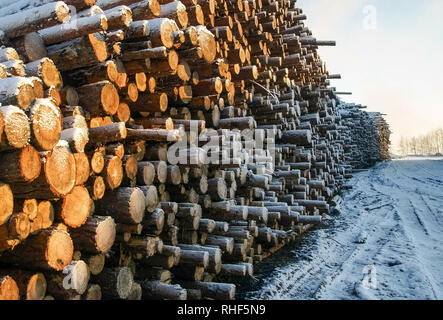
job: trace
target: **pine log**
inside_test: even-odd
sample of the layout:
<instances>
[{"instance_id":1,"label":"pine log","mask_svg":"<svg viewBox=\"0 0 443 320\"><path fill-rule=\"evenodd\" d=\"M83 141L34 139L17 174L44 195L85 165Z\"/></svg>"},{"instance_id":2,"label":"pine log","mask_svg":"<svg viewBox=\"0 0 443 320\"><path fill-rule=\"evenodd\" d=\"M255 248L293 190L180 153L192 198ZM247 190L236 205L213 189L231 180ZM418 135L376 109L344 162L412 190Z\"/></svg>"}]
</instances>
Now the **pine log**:
<instances>
[{"instance_id":1,"label":"pine log","mask_svg":"<svg viewBox=\"0 0 443 320\"><path fill-rule=\"evenodd\" d=\"M292 131L287 131L283 132L282 138L282 142L285 143L289 143L298 145L302 146L310 144L312 140L311 131L307 130L294 130Z\"/></svg>"},{"instance_id":2,"label":"pine log","mask_svg":"<svg viewBox=\"0 0 443 320\"><path fill-rule=\"evenodd\" d=\"M100 300L102 299L102 295L101 288L99 285L95 284L89 284L86 292L84 295L84 300Z\"/></svg>"},{"instance_id":3,"label":"pine log","mask_svg":"<svg viewBox=\"0 0 443 320\"><path fill-rule=\"evenodd\" d=\"M63 85L63 81L61 76L54 63L51 59L45 57L45 58L40 59L26 64L26 72L27 76L33 76L38 77L42 79L44 84L47 88L52 87L52 86L60 90Z\"/></svg>"},{"instance_id":4,"label":"pine log","mask_svg":"<svg viewBox=\"0 0 443 320\"><path fill-rule=\"evenodd\" d=\"M42 38L38 32L32 32L28 33L22 37L16 38L11 41L14 46L19 53L24 62L30 62L38 60L47 57L47 50L45 46L44 42Z\"/></svg>"},{"instance_id":5,"label":"pine log","mask_svg":"<svg viewBox=\"0 0 443 320\"><path fill-rule=\"evenodd\" d=\"M19 288L18 288L17 284L12 277L8 276L3 276L1 277L0 278L0 300L20 300Z\"/></svg>"},{"instance_id":6,"label":"pine log","mask_svg":"<svg viewBox=\"0 0 443 320\"><path fill-rule=\"evenodd\" d=\"M127 298L125 299L130 300L142 300L142 288L140 284L136 282L133 282L130 292Z\"/></svg>"},{"instance_id":7,"label":"pine log","mask_svg":"<svg viewBox=\"0 0 443 320\"><path fill-rule=\"evenodd\" d=\"M104 298L111 299L125 299L129 296L132 286L133 280L133 276L129 268L125 267L119 267L117 268L105 268L99 275L93 276L91 280L98 284L102 289L102 294Z\"/></svg>"},{"instance_id":8,"label":"pine log","mask_svg":"<svg viewBox=\"0 0 443 320\"><path fill-rule=\"evenodd\" d=\"M160 16L165 18L169 18L173 20L179 25L182 27L180 28L186 28L188 24L188 16L186 10L186 8L181 1L175 1L165 4L161 5L161 12Z\"/></svg>"},{"instance_id":9,"label":"pine log","mask_svg":"<svg viewBox=\"0 0 443 320\"><path fill-rule=\"evenodd\" d=\"M36 199L27 199L23 201L17 200L14 203L14 212L22 212L26 214L30 220L34 220L37 216L38 212L38 203Z\"/></svg>"},{"instance_id":10,"label":"pine log","mask_svg":"<svg viewBox=\"0 0 443 320\"><path fill-rule=\"evenodd\" d=\"M69 300L75 297L79 294L83 294L87 290L90 274L87 264L81 260L73 261L70 265L65 268L67 272L63 273L47 273L47 292L57 299L64 300Z\"/></svg>"},{"instance_id":11,"label":"pine log","mask_svg":"<svg viewBox=\"0 0 443 320\"><path fill-rule=\"evenodd\" d=\"M70 231L74 244L75 248L95 254L100 254L107 253L114 243L116 232L116 227L113 219L108 216L90 216L80 228L71 228ZM93 274L97 273L97 267L90 269L93 270Z\"/></svg>"},{"instance_id":12,"label":"pine log","mask_svg":"<svg viewBox=\"0 0 443 320\"><path fill-rule=\"evenodd\" d=\"M57 68L61 71L73 70L78 68L92 66L98 63L103 62L108 58L108 52L104 36L98 33L94 33L86 36L57 44L52 45L47 48L47 56L56 63Z\"/></svg>"},{"instance_id":13,"label":"pine log","mask_svg":"<svg viewBox=\"0 0 443 320\"><path fill-rule=\"evenodd\" d=\"M91 176L86 183L87 188L90 193L93 200L98 200L102 198L104 196L106 188L106 185L102 176Z\"/></svg>"},{"instance_id":14,"label":"pine log","mask_svg":"<svg viewBox=\"0 0 443 320\"><path fill-rule=\"evenodd\" d=\"M41 161L43 162L43 170L38 178L31 183L14 185L14 192L17 198L27 199L31 198L42 199L48 199L55 198L67 195L73 188L75 184L75 161L74 157L65 144L59 144L50 151L45 152L41 157Z\"/></svg>"},{"instance_id":15,"label":"pine log","mask_svg":"<svg viewBox=\"0 0 443 320\"><path fill-rule=\"evenodd\" d=\"M209 255L208 267L206 269L210 272L217 274L220 272L222 263L222 253L220 249L215 247L206 246L194 245L183 244L179 244L178 247L179 247L183 250L203 251L208 253Z\"/></svg>"},{"instance_id":16,"label":"pine log","mask_svg":"<svg viewBox=\"0 0 443 320\"><path fill-rule=\"evenodd\" d=\"M139 1L135 3L129 5L130 8L132 12L132 16L134 21L139 20L145 20L152 19L161 15L161 7L158 1L156 0L146 0L144 1Z\"/></svg>"},{"instance_id":17,"label":"pine log","mask_svg":"<svg viewBox=\"0 0 443 320\"><path fill-rule=\"evenodd\" d=\"M158 281L143 281L141 284L142 286L144 298L148 299L163 300L186 300L187 297L186 290L178 285L171 285L163 284Z\"/></svg>"},{"instance_id":18,"label":"pine log","mask_svg":"<svg viewBox=\"0 0 443 320\"><path fill-rule=\"evenodd\" d=\"M68 226L73 228L77 228L81 226L85 223L91 212L91 204L92 200L89 195L88 190L83 186L75 186L69 194L55 204L56 217L64 222L64 224Z\"/></svg>"},{"instance_id":19,"label":"pine log","mask_svg":"<svg viewBox=\"0 0 443 320\"><path fill-rule=\"evenodd\" d=\"M138 188L120 188L112 191L106 192L104 197L100 200L96 202L96 211L100 213L108 215L114 218L116 222L122 223L135 224L140 223L143 219L145 212L145 197L142 191Z\"/></svg>"},{"instance_id":20,"label":"pine log","mask_svg":"<svg viewBox=\"0 0 443 320\"><path fill-rule=\"evenodd\" d=\"M28 271L22 270L10 270L4 269L0 271L0 277L9 276L13 278L16 282L19 289L20 298L23 300L41 300L45 297L46 293L47 284L45 276L41 273L36 273Z\"/></svg>"},{"instance_id":21,"label":"pine log","mask_svg":"<svg viewBox=\"0 0 443 320\"><path fill-rule=\"evenodd\" d=\"M76 89L79 96L79 102L82 107L92 115L99 115L103 114L108 115L113 115L117 112L119 104L119 98L118 93L115 87L108 81L101 81L99 82L85 85L80 87Z\"/></svg>"},{"instance_id":22,"label":"pine log","mask_svg":"<svg viewBox=\"0 0 443 320\"><path fill-rule=\"evenodd\" d=\"M8 229L9 239L15 239L22 240L27 238L31 230L31 225L30 220L27 214L21 212L19 213L13 213L9 219L8 224Z\"/></svg>"},{"instance_id":23,"label":"pine log","mask_svg":"<svg viewBox=\"0 0 443 320\"><path fill-rule=\"evenodd\" d=\"M123 179L123 172L122 163L121 159L116 156L104 156L104 165L105 167L103 172L104 180L108 189L113 190L120 186Z\"/></svg>"},{"instance_id":24,"label":"pine log","mask_svg":"<svg viewBox=\"0 0 443 320\"><path fill-rule=\"evenodd\" d=\"M143 186L139 186L140 190L144 193L145 199L146 208L148 212L152 212L157 208L158 204L158 195L157 188L154 186L150 185L147 185Z\"/></svg>"},{"instance_id":25,"label":"pine log","mask_svg":"<svg viewBox=\"0 0 443 320\"><path fill-rule=\"evenodd\" d=\"M35 96L32 82L29 78L21 77L11 77L4 79L0 79L0 103L5 106L9 105L9 104L18 106L20 108L26 111L34 100Z\"/></svg>"},{"instance_id":26,"label":"pine log","mask_svg":"<svg viewBox=\"0 0 443 320\"><path fill-rule=\"evenodd\" d=\"M4 47L0 49L0 62L2 62L10 60L19 60L20 58L15 48L11 47Z\"/></svg>"},{"instance_id":27,"label":"pine log","mask_svg":"<svg viewBox=\"0 0 443 320\"><path fill-rule=\"evenodd\" d=\"M37 149L43 151L52 150L58 142L60 138L60 134L62 130L61 115L60 109L54 105L51 99L36 99L31 107L29 111L32 131L31 142Z\"/></svg>"},{"instance_id":28,"label":"pine log","mask_svg":"<svg viewBox=\"0 0 443 320\"><path fill-rule=\"evenodd\" d=\"M76 172L75 185L82 185L87 182L88 179L90 175L90 166L89 161L87 156L84 152L80 152L78 153L74 153L73 155L75 160Z\"/></svg>"},{"instance_id":29,"label":"pine log","mask_svg":"<svg viewBox=\"0 0 443 320\"><path fill-rule=\"evenodd\" d=\"M156 176L156 169L154 165L150 162L142 161L143 162L138 162L137 167L138 165L137 176L137 184L140 185L150 185L153 183Z\"/></svg>"},{"instance_id":30,"label":"pine log","mask_svg":"<svg viewBox=\"0 0 443 320\"><path fill-rule=\"evenodd\" d=\"M39 176L41 171L41 164L38 152L30 145L29 145L21 149L3 153L0 154L0 163L3 163L0 167L0 180L10 184L27 182L31 182Z\"/></svg>"},{"instance_id":31,"label":"pine log","mask_svg":"<svg viewBox=\"0 0 443 320\"><path fill-rule=\"evenodd\" d=\"M209 282L204 282L199 281L195 282L179 282L186 288L201 289L202 297L207 298L218 300L233 300L235 296L235 290L236 288L234 284L219 283Z\"/></svg>"},{"instance_id":32,"label":"pine log","mask_svg":"<svg viewBox=\"0 0 443 320\"><path fill-rule=\"evenodd\" d=\"M0 259L0 261L13 265L25 267L28 269L32 269L39 268L47 270L54 270L59 271L71 263L73 252L73 244L71 238L68 233L62 230L51 228L39 231L35 234L30 236L25 242L18 245L10 252L4 252Z\"/></svg>"},{"instance_id":33,"label":"pine log","mask_svg":"<svg viewBox=\"0 0 443 320\"><path fill-rule=\"evenodd\" d=\"M49 201L42 201L38 203L37 210L37 216L32 221L31 228L31 232L33 232L44 229L48 228L53 224L54 218L54 209L52 203Z\"/></svg>"},{"instance_id":34,"label":"pine log","mask_svg":"<svg viewBox=\"0 0 443 320\"><path fill-rule=\"evenodd\" d=\"M131 111L144 112L166 112L168 105L168 96L164 93L156 93L152 94L144 93L145 94L140 94L138 100L134 102L129 103L129 108L130 106Z\"/></svg>"},{"instance_id":35,"label":"pine log","mask_svg":"<svg viewBox=\"0 0 443 320\"><path fill-rule=\"evenodd\" d=\"M206 244L209 245L217 246L224 252L228 253L228 254L232 253L234 246L234 239L232 238L220 236L210 235L209 234L206 240Z\"/></svg>"},{"instance_id":36,"label":"pine log","mask_svg":"<svg viewBox=\"0 0 443 320\"><path fill-rule=\"evenodd\" d=\"M80 37L97 32L107 31L108 27L108 23L107 18L104 14L96 14L96 15L84 17L79 17L61 25L57 25L41 30L38 32L41 36L46 46L53 44L58 43Z\"/></svg>"},{"instance_id":37,"label":"pine log","mask_svg":"<svg viewBox=\"0 0 443 320\"><path fill-rule=\"evenodd\" d=\"M89 268L91 275L98 275L103 269L105 265L105 255L103 254L88 254L82 253L82 258L87 264ZM75 238L74 240L74 246L75 244ZM113 245L109 245L110 248Z\"/></svg>"},{"instance_id":38,"label":"pine log","mask_svg":"<svg viewBox=\"0 0 443 320\"><path fill-rule=\"evenodd\" d=\"M0 24L0 29L4 31L7 37L15 38L40 29L47 28L56 24L70 20L69 19L69 8L63 1L56 1L58 2L49 3L36 8L31 8L9 15L6 17L2 17ZM26 23L22 22L26 21Z\"/></svg>"}]
</instances>

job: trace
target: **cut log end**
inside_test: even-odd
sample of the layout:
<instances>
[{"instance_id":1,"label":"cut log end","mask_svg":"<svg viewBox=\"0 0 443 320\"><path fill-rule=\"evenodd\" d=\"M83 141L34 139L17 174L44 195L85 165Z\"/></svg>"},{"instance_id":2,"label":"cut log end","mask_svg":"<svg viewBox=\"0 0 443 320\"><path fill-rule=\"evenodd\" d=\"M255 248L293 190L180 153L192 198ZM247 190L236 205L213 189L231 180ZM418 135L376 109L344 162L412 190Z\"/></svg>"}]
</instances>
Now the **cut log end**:
<instances>
[{"instance_id":1,"label":"cut log end","mask_svg":"<svg viewBox=\"0 0 443 320\"><path fill-rule=\"evenodd\" d=\"M31 116L32 132L33 144L41 150L51 150L56 145L59 140L62 127L60 119L61 115L60 110L52 103L50 99L37 99L31 108L30 112Z\"/></svg>"},{"instance_id":2,"label":"cut log end","mask_svg":"<svg viewBox=\"0 0 443 320\"><path fill-rule=\"evenodd\" d=\"M63 221L67 226L75 228L79 227L84 224L86 220L90 214L91 206L91 201L92 201L86 188L82 186L75 186L71 192L63 199L61 206L61 210L60 214Z\"/></svg>"},{"instance_id":3,"label":"cut log end","mask_svg":"<svg viewBox=\"0 0 443 320\"><path fill-rule=\"evenodd\" d=\"M19 300L20 298L19 293L19 289L16 282L15 283L14 279L9 276L5 276L7 277L0 277L0 300Z\"/></svg>"},{"instance_id":4,"label":"cut log end","mask_svg":"<svg viewBox=\"0 0 443 320\"><path fill-rule=\"evenodd\" d=\"M41 273L36 273L31 276L28 281L26 293L26 300L42 300L45 296L46 292L47 284L45 276Z\"/></svg>"},{"instance_id":5,"label":"cut log end","mask_svg":"<svg viewBox=\"0 0 443 320\"><path fill-rule=\"evenodd\" d=\"M44 165L44 169L46 177L46 180L50 186L53 193L60 196L67 195L73 188L75 184L75 177L76 179L75 170L75 160L73 155L66 146L61 145L57 145L51 152L50 156L46 158L46 162Z\"/></svg>"},{"instance_id":6,"label":"cut log end","mask_svg":"<svg viewBox=\"0 0 443 320\"><path fill-rule=\"evenodd\" d=\"M0 182L0 225L4 224L11 215L12 215L13 211L14 200L13 199L13 195L9 185Z\"/></svg>"},{"instance_id":7,"label":"cut log end","mask_svg":"<svg viewBox=\"0 0 443 320\"><path fill-rule=\"evenodd\" d=\"M6 137L6 141L1 141L1 144L5 144L13 148L17 148L18 149L22 148L29 142L31 129L30 130L29 120L25 113L20 109L14 106L5 106L0 108L3 116L4 122L4 134Z\"/></svg>"}]
</instances>

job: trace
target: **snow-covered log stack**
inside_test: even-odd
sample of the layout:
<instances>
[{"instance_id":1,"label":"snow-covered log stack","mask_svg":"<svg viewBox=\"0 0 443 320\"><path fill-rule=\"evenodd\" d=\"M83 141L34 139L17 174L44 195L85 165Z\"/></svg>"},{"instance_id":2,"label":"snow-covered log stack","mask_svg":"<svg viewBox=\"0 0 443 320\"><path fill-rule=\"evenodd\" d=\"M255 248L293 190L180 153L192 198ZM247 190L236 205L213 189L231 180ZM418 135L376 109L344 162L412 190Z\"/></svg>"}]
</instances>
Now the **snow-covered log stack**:
<instances>
[{"instance_id":1,"label":"snow-covered log stack","mask_svg":"<svg viewBox=\"0 0 443 320\"><path fill-rule=\"evenodd\" d=\"M382 114L375 112L366 112L364 106L348 103L341 103L339 106L339 111L344 127L342 129L344 138L346 142L345 149L347 153L347 161L356 169L362 169L370 167L378 162L383 161L390 160L389 148L390 146L390 132L389 127Z\"/></svg>"},{"instance_id":2,"label":"snow-covered log stack","mask_svg":"<svg viewBox=\"0 0 443 320\"><path fill-rule=\"evenodd\" d=\"M0 298L36 299L234 299L236 285L218 280L253 276L253 266L319 222L329 209L328 203L352 171L354 148L349 149L351 130L337 106L339 102L328 82L336 75L329 75L317 52L318 46L336 44L315 39L304 24L305 16L294 0L275 1L191 0L182 1L158 0L20 0L0 5L0 27L4 32L0 56ZM371 125L386 126L377 116ZM380 144L387 143L386 136L379 135ZM20 24L26 18L33 23Z\"/></svg>"}]
</instances>

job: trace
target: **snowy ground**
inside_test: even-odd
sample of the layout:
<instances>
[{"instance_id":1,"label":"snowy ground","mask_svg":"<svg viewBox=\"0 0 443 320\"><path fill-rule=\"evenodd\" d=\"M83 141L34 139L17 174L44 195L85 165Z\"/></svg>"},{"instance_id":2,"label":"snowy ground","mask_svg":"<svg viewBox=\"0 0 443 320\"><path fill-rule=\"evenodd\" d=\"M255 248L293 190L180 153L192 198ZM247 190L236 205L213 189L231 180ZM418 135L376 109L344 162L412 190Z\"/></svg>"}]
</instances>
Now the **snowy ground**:
<instances>
[{"instance_id":1,"label":"snowy ground","mask_svg":"<svg viewBox=\"0 0 443 320\"><path fill-rule=\"evenodd\" d=\"M380 164L368 171L356 174L350 183L354 189L343 193L344 202L340 215L328 218L323 226L307 234L298 246L276 257L271 270L261 270L257 266L257 276L259 280L252 292L247 292L242 298L253 299L443 299L443 160L423 160L396 161ZM276 268L275 264L284 265Z\"/></svg>"}]
</instances>

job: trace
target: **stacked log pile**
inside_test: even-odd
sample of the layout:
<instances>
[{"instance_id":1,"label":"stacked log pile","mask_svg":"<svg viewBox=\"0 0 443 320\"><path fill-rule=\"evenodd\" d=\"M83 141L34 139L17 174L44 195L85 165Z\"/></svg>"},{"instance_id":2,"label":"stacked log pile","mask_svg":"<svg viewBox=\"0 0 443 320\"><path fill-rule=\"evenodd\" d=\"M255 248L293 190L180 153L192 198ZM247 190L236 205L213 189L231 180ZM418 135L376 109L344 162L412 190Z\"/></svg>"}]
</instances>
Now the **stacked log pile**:
<instances>
[{"instance_id":1,"label":"stacked log pile","mask_svg":"<svg viewBox=\"0 0 443 320\"><path fill-rule=\"evenodd\" d=\"M185 0L181 1L161 0L21 0L0 5L0 29L2 33L0 55L0 299L234 299L235 284L218 282L220 278L252 277L254 265L320 222L329 209L328 203L351 174L355 159L355 148L349 147L353 117L343 117L338 107L339 102L328 82L337 75L329 75L318 53L318 46L336 44L315 39L304 23L306 17L294 0ZM378 116L371 123L386 127ZM380 136L379 141L385 143L387 136Z\"/></svg>"},{"instance_id":2,"label":"stacked log pile","mask_svg":"<svg viewBox=\"0 0 443 320\"><path fill-rule=\"evenodd\" d=\"M341 102L339 106L339 112L342 119L343 127L343 135L346 142L345 147L347 154L346 160L355 169L364 169L374 166L377 162L390 160L390 155L389 151L390 143L390 132L388 124L381 113L375 112L368 112L364 111L365 107L355 104Z\"/></svg>"}]
</instances>

